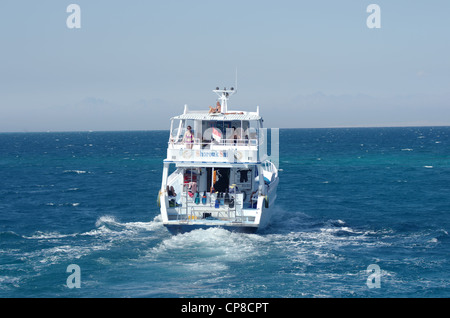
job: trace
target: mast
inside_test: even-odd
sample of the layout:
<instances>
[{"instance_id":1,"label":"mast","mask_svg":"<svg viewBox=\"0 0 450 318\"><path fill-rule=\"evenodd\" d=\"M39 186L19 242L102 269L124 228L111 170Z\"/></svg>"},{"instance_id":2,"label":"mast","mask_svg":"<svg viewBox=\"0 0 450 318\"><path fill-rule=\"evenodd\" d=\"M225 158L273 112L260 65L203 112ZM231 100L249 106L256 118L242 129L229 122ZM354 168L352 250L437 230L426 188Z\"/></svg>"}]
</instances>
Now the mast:
<instances>
[{"instance_id":1,"label":"mast","mask_svg":"<svg viewBox=\"0 0 450 318\"><path fill-rule=\"evenodd\" d=\"M215 93L219 96L218 100L219 100L221 107L221 112L223 113L227 113L228 111L227 106L227 102L230 96L236 93L238 91L231 87L228 91L226 87L222 90L218 88L220 87L216 87L216 89L212 91Z\"/></svg>"}]
</instances>

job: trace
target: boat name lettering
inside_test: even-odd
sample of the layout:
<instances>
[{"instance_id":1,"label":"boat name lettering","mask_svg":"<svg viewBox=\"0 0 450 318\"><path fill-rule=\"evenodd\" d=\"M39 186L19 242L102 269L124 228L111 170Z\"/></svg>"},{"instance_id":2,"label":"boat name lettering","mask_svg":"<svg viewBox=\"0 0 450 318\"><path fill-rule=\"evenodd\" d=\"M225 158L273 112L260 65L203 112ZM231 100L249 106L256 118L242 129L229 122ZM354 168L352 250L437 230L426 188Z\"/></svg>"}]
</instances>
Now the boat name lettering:
<instances>
[{"instance_id":1,"label":"boat name lettering","mask_svg":"<svg viewBox=\"0 0 450 318\"><path fill-rule=\"evenodd\" d=\"M199 157L227 157L227 151L219 151L211 150L207 151L203 150L197 150L196 152L196 156Z\"/></svg>"}]
</instances>

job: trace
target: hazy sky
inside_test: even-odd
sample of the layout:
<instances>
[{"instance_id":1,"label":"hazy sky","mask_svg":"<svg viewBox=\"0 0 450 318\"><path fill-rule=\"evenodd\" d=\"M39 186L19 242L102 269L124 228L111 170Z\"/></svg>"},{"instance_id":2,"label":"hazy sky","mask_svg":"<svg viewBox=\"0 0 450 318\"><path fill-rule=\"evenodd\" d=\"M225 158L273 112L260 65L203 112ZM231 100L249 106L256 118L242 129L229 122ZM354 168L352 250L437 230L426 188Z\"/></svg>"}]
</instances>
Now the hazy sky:
<instances>
[{"instance_id":1,"label":"hazy sky","mask_svg":"<svg viewBox=\"0 0 450 318\"><path fill-rule=\"evenodd\" d=\"M255 110L258 104L267 126L282 128L411 125L450 125L450 1L371 0L275 1L253 0L201 1L197 0L165 1L44 0L40 1L0 0L0 131L135 130L168 129L170 117L182 113L184 103L193 109L206 109L217 100L212 90L217 86L229 87L234 85L236 67L238 71L238 93L229 101L232 109ZM66 22L70 14L65 11L72 2L81 8L81 29L68 29ZM368 28L366 21L370 14L366 10L370 4L378 4L381 10L381 28Z\"/></svg>"}]
</instances>

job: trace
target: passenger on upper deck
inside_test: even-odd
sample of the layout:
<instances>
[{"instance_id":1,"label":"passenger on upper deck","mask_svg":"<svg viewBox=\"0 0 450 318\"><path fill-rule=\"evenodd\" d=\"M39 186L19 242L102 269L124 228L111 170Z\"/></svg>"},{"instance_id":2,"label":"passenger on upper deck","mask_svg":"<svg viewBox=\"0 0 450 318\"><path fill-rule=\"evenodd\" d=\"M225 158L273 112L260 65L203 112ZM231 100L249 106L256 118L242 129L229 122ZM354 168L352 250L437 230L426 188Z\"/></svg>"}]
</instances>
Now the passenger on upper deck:
<instances>
[{"instance_id":1,"label":"passenger on upper deck","mask_svg":"<svg viewBox=\"0 0 450 318\"><path fill-rule=\"evenodd\" d=\"M235 126L232 127L233 131L231 137L231 138L233 141L234 145L236 145L239 138L239 135L237 131Z\"/></svg>"},{"instance_id":2,"label":"passenger on upper deck","mask_svg":"<svg viewBox=\"0 0 450 318\"><path fill-rule=\"evenodd\" d=\"M194 141L194 137L192 132L191 130L191 126L188 126L184 136L183 139L183 141L188 149L192 149Z\"/></svg>"},{"instance_id":3,"label":"passenger on upper deck","mask_svg":"<svg viewBox=\"0 0 450 318\"><path fill-rule=\"evenodd\" d=\"M209 114L214 113L221 113L221 106L220 102L217 102L217 104L216 108L214 108L210 106L209 105L210 111L209 109Z\"/></svg>"}]
</instances>

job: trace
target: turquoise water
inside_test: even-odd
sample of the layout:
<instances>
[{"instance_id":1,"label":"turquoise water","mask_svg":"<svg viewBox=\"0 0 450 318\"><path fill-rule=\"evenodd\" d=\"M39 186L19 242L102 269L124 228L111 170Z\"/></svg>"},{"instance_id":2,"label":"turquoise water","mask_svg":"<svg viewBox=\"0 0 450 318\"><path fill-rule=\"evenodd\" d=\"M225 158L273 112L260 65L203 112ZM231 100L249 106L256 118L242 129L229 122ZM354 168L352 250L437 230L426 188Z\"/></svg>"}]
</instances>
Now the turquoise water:
<instances>
[{"instance_id":1,"label":"turquoise water","mask_svg":"<svg viewBox=\"0 0 450 318\"><path fill-rule=\"evenodd\" d=\"M450 127L410 127L405 128L297 129L280 129L280 182L275 216L270 227L256 234L239 234L220 229L200 230L173 236L162 225L156 203L168 137L168 131L41 133L0 133L0 297L321 297L450 297ZM69 288L67 266L74 263L80 267L80 288ZM367 267L372 264L380 266L379 288L369 288Z\"/></svg>"}]
</instances>

